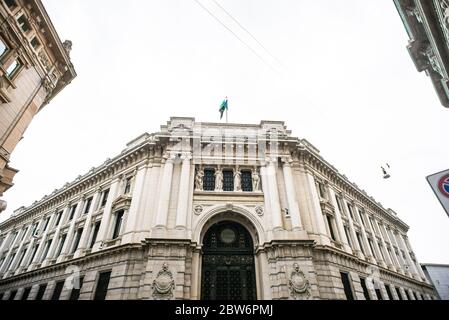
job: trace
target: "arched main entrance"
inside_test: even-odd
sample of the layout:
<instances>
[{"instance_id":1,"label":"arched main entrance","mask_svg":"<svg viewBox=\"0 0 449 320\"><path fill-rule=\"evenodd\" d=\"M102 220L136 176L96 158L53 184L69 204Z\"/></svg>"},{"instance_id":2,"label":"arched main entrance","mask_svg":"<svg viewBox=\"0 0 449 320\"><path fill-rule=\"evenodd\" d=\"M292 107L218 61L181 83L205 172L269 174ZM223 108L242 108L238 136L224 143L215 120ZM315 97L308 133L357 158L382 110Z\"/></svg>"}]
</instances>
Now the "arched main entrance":
<instances>
[{"instance_id":1,"label":"arched main entrance","mask_svg":"<svg viewBox=\"0 0 449 320\"><path fill-rule=\"evenodd\" d=\"M201 298L204 300L256 300L256 293L255 266L253 241L249 232L241 225L235 222L224 221L213 225L205 234L203 242L201 291Z\"/></svg>"}]
</instances>

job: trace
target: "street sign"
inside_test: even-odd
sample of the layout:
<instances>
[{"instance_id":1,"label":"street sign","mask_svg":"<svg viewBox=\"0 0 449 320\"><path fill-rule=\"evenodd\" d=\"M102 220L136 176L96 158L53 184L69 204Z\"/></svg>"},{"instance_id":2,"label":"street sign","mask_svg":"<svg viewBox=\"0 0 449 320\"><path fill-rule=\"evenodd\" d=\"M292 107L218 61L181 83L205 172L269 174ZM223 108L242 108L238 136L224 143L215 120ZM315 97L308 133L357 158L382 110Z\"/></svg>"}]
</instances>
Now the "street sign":
<instances>
[{"instance_id":1,"label":"street sign","mask_svg":"<svg viewBox=\"0 0 449 320\"><path fill-rule=\"evenodd\" d=\"M427 181L428 181L435 194L445 210L449 217L449 170L434 174L427 177Z\"/></svg>"}]
</instances>

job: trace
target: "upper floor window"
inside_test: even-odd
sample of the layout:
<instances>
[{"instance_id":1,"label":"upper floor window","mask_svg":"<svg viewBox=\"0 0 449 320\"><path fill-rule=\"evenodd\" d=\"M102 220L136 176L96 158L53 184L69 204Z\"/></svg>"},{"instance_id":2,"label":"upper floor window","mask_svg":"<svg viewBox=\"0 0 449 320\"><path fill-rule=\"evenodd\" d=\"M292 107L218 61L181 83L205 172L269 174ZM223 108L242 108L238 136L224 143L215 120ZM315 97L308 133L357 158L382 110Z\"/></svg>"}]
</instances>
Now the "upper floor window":
<instances>
[{"instance_id":1,"label":"upper floor window","mask_svg":"<svg viewBox=\"0 0 449 320\"><path fill-rule=\"evenodd\" d=\"M21 63L17 60L19 59L15 59L6 70L6 73L9 78L13 78L16 74L19 69L20 69L21 65Z\"/></svg>"},{"instance_id":2,"label":"upper floor window","mask_svg":"<svg viewBox=\"0 0 449 320\"><path fill-rule=\"evenodd\" d=\"M16 1L14 0L4 0L5 4L7 5L11 12L12 11L17 7Z\"/></svg>"},{"instance_id":3,"label":"upper floor window","mask_svg":"<svg viewBox=\"0 0 449 320\"><path fill-rule=\"evenodd\" d=\"M25 32L25 33L31 30L31 28L27 20L25 15L21 15L17 20L18 23L23 32Z\"/></svg>"},{"instance_id":4,"label":"upper floor window","mask_svg":"<svg viewBox=\"0 0 449 320\"><path fill-rule=\"evenodd\" d=\"M214 191L215 189L215 170L213 169L207 169L205 170L204 171L204 179L203 190L206 191ZM224 171L223 174L224 176Z\"/></svg>"},{"instance_id":5,"label":"upper floor window","mask_svg":"<svg viewBox=\"0 0 449 320\"><path fill-rule=\"evenodd\" d=\"M344 214L343 211L342 202L341 204L342 198L336 195L335 197L337 205L338 208L341 213Z\"/></svg>"},{"instance_id":6,"label":"upper floor window","mask_svg":"<svg viewBox=\"0 0 449 320\"><path fill-rule=\"evenodd\" d=\"M354 219L354 214L352 205L348 203L347 205L351 218Z\"/></svg>"},{"instance_id":7,"label":"upper floor window","mask_svg":"<svg viewBox=\"0 0 449 320\"><path fill-rule=\"evenodd\" d=\"M130 194L131 192L131 188L132 178L127 178L125 182L125 187L124 194Z\"/></svg>"},{"instance_id":8,"label":"upper floor window","mask_svg":"<svg viewBox=\"0 0 449 320\"><path fill-rule=\"evenodd\" d=\"M124 213L124 211L122 210L116 213L114 228L113 231L112 239L117 239L120 235Z\"/></svg>"},{"instance_id":9,"label":"upper floor window","mask_svg":"<svg viewBox=\"0 0 449 320\"><path fill-rule=\"evenodd\" d=\"M103 190L101 204L101 208L105 207L109 196L109 192L110 190L108 189L104 191Z\"/></svg>"},{"instance_id":10,"label":"upper floor window","mask_svg":"<svg viewBox=\"0 0 449 320\"><path fill-rule=\"evenodd\" d=\"M45 232L47 228L49 223L50 217L47 217L45 220L43 228L43 232Z\"/></svg>"},{"instance_id":11,"label":"upper floor window","mask_svg":"<svg viewBox=\"0 0 449 320\"><path fill-rule=\"evenodd\" d=\"M61 220L63 212L64 211L59 211L61 212L58 212L55 223L54 227L55 225L55 227L59 226L59 224Z\"/></svg>"},{"instance_id":12,"label":"upper floor window","mask_svg":"<svg viewBox=\"0 0 449 320\"><path fill-rule=\"evenodd\" d=\"M233 170L223 170L223 191L228 191L230 192L234 191L234 174Z\"/></svg>"},{"instance_id":13,"label":"upper floor window","mask_svg":"<svg viewBox=\"0 0 449 320\"><path fill-rule=\"evenodd\" d=\"M37 37L34 37L30 42L33 48L35 49L39 48L40 44L39 39L38 41Z\"/></svg>"},{"instance_id":14,"label":"upper floor window","mask_svg":"<svg viewBox=\"0 0 449 320\"><path fill-rule=\"evenodd\" d=\"M72 206L70 210L69 221L70 221L74 218L77 207L77 204L76 204Z\"/></svg>"},{"instance_id":15,"label":"upper floor window","mask_svg":"<svg viewBox=\"0 0 449 320\"><path fill-rule=\"evenodd\" d=\"M0 58L3 57L4 54L8 51L8 47L7 46L1 38L0 39Z\"/></svg>"},{"instance_id":16,"label":"upper floor window","mask_svg":"<svg viewBox=\"0 0 449 320\"><path fill-rule=\"evenodd\" d=\"M88 214L90 210L93 199L92 197L91 197L87 199L85 205L84 210L84 214Z\"/></svg>"},{"instance_id":17,"label":"upper floor window","mask_svg":"<svg viewBox=\"0 0 449 320\"><path fill-rule=\"evenodd\" d=\"M253 184L252 177L252 172L249 170L243 170L241 171L242 177L242 182L241 180L242 186L242 191L247 192L251 192L253 191L253 187L252 182Z\"/></svg>"},{"instance_id":18,"label":"upper floor window","mask_svg":"<svg viewBox=\"0 0 449 320\"><path fill-rule=\"evenodd\" d=\"M327 194L325 186L322 182L318 182L317 185L318 183L318 188L319 194L322 199L327 199Z\"/></svg>"}]
</instances>

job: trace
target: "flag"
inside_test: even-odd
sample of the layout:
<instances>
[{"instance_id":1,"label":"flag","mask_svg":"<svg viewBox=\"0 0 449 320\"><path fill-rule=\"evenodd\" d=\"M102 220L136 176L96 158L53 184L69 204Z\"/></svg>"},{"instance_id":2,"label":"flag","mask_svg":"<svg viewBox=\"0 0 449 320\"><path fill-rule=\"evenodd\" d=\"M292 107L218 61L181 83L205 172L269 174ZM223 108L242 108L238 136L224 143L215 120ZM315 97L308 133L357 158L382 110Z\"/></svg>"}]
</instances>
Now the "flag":
<instances>
[{"instance_id":1,"label":"flag","mask_svg":"<svg viewBox=\"0 0 449 320\"><path fill-rule=\"evenodd\" d=\"M224 101L222 103L219 110L220 114L220 119L224 118L223 117L224 112L228 110L228 101L227 96Z\"/></svg>"}]
</instances>

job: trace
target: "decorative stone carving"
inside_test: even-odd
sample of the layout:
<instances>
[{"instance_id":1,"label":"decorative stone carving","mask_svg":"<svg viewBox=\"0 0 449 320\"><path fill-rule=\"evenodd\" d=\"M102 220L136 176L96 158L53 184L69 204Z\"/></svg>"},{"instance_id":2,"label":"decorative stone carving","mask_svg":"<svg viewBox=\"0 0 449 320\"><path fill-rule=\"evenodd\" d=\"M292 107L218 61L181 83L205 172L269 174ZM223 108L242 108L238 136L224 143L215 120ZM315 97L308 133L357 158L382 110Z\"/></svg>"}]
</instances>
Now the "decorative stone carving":
<instances>
[{"instance_id":1,"label":"decorative stone carving","mask_svg":"<svg viewBox=\"0 0 449 320\"><path fill-rule=\"evenodd\" d=\"M198 191L203 191L203 185L204 171L200 168L197 172L195 179L195 190Z\"/></svg>"},{"instance_id":2,"label":"decorative stone carving","mask_svg":"<svg viewBox=\"0 0 449 320\"><path fill-rule=\"evenodd\" d=\"M175 288L175 284L172 272L168 268L168 264L164 263L161 270L158 273L152 285L153 293L153 297L157 300L170 300L173 296L173 291Z\"/></svg>"},{"instance_id":3,"label":"decorative stone carving","mask_svg":"<svg viewBox=\"0 0 449 320\"><path fill-rule=\"evenodd\" d=\"M259 216L263 216L264 214L264 207L262 206L257 206L255 209L256 214Z\"/></svg>"},{"instance_id":4,"label":"decorative stone carving","mask_svg":"<svg viewBox=\"0 0 449 320\"><path fill-rule=\"evenodd\" d=\"M442 15L443 13L443 24L449 31L449 0L442 0L440 4L443 10Z\"/></svg>"},{"instance_id":5,"label":"decorative stone carving","mask_svg":"<svg viewBox=\"0 0 449 320\"><path fill-rule=\"evenodd\" d=\"M195 206L194 207L194 213L197 215L201 215L203 213L204 209L205 208L201 205L197 205Z\"/></svg>"},{"instance_id":6,"label":"decorative stone carving","mask_svg":"<svg viewBox=\"0 0 449 320\"><path fill-rule=\"evenodd\" d=\"M289 288L291 292L290 293L293 298L296 299L304 300L309 298L310 296L310 284L309 282L302 271L297 263L296 262L293 266L293 271L292 271L289 283Z\"/></svg>"},{"instance_id":7,"label":"decorative stone carving","mask_svg":"<svg viewBox=\"0 0 449 320\"><path fill-rule=\"evenodd\" d=\"M68 40L65 40L63 43L63 47L65 50L68 56L70 57L70 55L72 48L72 41Z\"/></svg>"},{"instance_id":8,"label":"decorative stone carving","mask_svg":"<svg viewBox=\"0 0 449 320\"><path fill-rule=\"evenodd\" d=\"M239 169L237 169L234 174L234 189L236 192L240 192L242 191L241 180L241 173Z\"/></svg>"},{"instance_id":9,"label":"decorative stone carving","mask_svg":"<svg viewBox=\"0 0 449 320\"><path fill-rule=\"evenodd\" d=\"M219 191L217 192L223 191L223 181L224 179L222 170L219 168L215 173L215 191Z\"/></svg>"},{"instance_id":10,"label":"decorative stone carving","mask_svg":"<svg viewBox=\"0 0 449 320\"><path fill-rule=\"evenodd\" d=\"M261 191L260 184L260 176L257 171L258 170L253 170L252 174L252 178L253 192L259 192Z\"/></svg>"}]
</instances>

